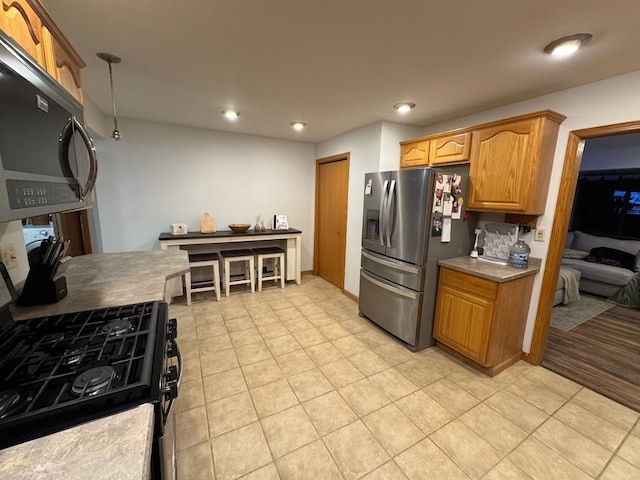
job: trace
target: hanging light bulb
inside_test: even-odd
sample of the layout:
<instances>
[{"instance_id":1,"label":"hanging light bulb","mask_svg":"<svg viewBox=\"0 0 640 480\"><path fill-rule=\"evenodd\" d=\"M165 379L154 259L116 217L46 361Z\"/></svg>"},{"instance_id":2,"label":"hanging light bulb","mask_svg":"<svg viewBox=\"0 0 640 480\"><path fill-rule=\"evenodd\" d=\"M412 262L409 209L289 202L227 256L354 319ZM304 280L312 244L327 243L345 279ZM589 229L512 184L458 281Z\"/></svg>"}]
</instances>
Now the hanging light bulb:
<instances>
[{"instance_id":1,"label":"hanging light bulb","mask_svg":"<svg viewBox=\"0 0 640 480\"><path fill-rule=\"evenodd\" d=\"M121 58L111 54L110 53L97 53L97 56L108 63L110 81L111 93L113 115L114 125L114 129L111 136L115 141L119 141L123 138L118 129L118 125L116 111L116 106L115 102L113 82L112 67L112 63L121 63Z\"/></svg>"}]
</instances>

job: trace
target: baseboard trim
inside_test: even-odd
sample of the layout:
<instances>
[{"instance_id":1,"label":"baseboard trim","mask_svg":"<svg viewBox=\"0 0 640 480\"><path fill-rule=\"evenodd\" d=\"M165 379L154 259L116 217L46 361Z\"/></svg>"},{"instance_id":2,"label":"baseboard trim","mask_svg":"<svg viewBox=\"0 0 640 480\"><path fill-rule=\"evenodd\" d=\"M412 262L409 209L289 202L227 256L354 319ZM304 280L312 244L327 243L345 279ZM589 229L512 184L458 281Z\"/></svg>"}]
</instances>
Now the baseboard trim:
<instances>
[{"instance_id":1,"label":"baseboard trim","mask_svg":"<svg viewBox=\"0 0 640 480\"><path fill-rule=\"evenodd\" d=\"M301 276L304 276L313 275L313 271L312 270L308 270L306 271L301 271Z\"/></svg>"},{"instance_id":2,"label":"baseboard trim","mask_svg":"<svg viewBox=\"0 0 640 480\"><path fill-rule=\"evenodd\" d=\"M342 292L343 294L352 300L356 303L360 302L359 301L359 297L346 290L343 287Z\"/></svg>"}]
</instances>

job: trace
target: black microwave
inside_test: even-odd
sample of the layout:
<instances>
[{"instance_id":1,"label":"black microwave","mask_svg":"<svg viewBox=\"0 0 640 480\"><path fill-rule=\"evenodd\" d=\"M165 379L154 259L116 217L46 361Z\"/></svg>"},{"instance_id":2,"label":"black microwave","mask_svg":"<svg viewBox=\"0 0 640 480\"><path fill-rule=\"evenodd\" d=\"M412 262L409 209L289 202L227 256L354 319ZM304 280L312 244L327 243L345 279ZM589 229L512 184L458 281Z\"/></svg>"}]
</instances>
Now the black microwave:
<instances>
[{"instance_id":1,"label":"black microwave","mask_svg":"<svg viewBox=\"0 0 640 480\"><path fill-rule=\"evenodd\" d=\"M92 204L97 170L97 160L93 143L84 126L82 105L0 31L0 222L21 219L38 215L85 208Z\"/></svg>"}]
</instances>

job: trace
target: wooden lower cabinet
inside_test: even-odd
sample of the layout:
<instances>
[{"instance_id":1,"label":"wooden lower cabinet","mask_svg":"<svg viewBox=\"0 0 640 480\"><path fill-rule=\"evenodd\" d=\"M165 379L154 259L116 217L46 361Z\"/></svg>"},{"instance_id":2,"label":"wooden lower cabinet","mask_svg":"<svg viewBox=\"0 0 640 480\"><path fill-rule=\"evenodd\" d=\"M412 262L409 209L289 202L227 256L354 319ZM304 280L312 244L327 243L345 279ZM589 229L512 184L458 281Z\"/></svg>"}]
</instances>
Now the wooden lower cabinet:
<instances>
[{"instance_id":1,"label":"wooden lower cabinet","mask_svg":"<svg viewBox=\"0 0 640 480\"><path fill-rule=\"evenodd\" d=\"M495 375L520 359L522 352L522 343L529 305L534 276L530 275L505 282L499 282L460 272L441 266L434 327L434 337L440 344L470 360L491 376Z\"/></svg>"}]
</instances>

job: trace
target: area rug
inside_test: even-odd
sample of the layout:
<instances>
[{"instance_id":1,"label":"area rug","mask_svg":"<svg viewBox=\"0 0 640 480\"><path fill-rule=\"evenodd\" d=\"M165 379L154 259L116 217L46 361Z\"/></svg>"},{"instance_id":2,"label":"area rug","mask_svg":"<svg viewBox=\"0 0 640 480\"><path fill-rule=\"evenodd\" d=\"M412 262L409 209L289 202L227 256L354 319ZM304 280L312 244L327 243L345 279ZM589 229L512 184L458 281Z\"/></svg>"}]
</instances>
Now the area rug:
<instances>
[{"instance_id":1,"label":"area rug","mask_svg":"<svg viewBox=\"0 0 640 480\"><path fill-rule=\"evenodd\" d=\"M559 305L553 308L551 319L550 326L564 331L568 331L590 319L616 305L601 297L589 296L581 292L579 301L565 305Z\"/></svg>"}]
</instances>

